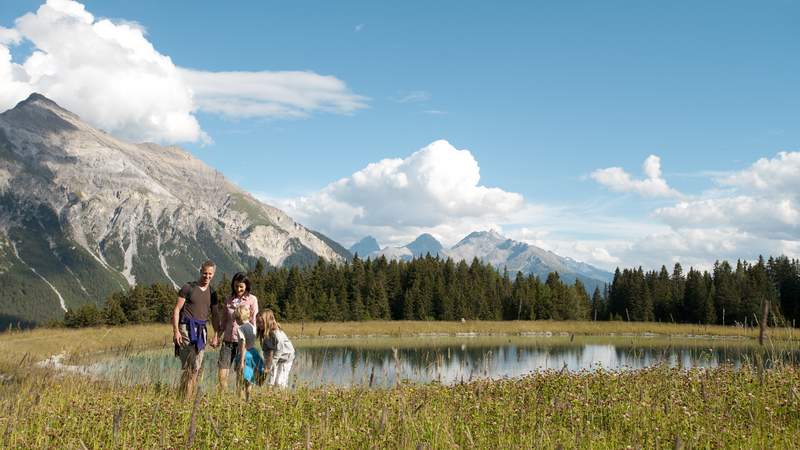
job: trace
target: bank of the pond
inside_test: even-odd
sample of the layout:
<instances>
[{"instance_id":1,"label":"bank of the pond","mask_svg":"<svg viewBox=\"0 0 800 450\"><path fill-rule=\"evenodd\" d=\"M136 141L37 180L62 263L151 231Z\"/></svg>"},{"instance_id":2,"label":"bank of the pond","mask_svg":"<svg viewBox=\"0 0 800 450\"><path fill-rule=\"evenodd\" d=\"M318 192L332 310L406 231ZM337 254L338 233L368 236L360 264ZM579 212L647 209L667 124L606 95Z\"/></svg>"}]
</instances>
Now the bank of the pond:
<instances>
[{"instance_id":1,"label":"bank of the pond","mask_svg":"<svg viewBox=\"0 0 800 450\"><path fill-rule=\"evenodd\" d=\"M474 382L447 387L439 385L407 385L388 390L320 388L291 391L257 390L249 403L230 393L201 395L197 402L176 400L172 389L156 385L130 387L94 382L79 377L60 379L35 374L0 384L0 443L3 448L181 448L185 447L296 448L753 448L793 448L800 433L800 373L791 366L764 372L726 368L685 371L661 367L634 372L618 373L601 372L574 374L551 371L514 380Z\"/></svg>"},{"instance_id":2,"label":"bank of the pond","mask_svg":"<svg viewBox=\"0 0 800 450\"><path fill-rule=\"evenodd\" d=\"M701 367L710 368L726 365L734 368L751 367L758 363L768 368L799 364L800 349L795 341L771 341L768 347L760 347L756 339L694 338L651 335L645 336L533 336L495 335L469 336L361 337L310 338L295 340L296 356L290 378L291 387L315 387L326 386L392 388L399 382L455 384L480 378L489 379L517 378L536 372L551 370L565 370L570 372L639 370L658 365L685 368ZM96 362L86 365L84 372L124 384L153 384L176 385L179 375L178 364L171 347L95 356ZM200 384L208 389L215 389L217 384L215 364L219 356L216 350L210 349L205 356L211 363L202 373Z\"/></svg>"},{"instance_id":3,"label":"bank of the pond","mask_svg":"<svg viewBox=\"0 0 800 450\"><path fill-rule=\"evenodd\" d=\"M284 327L288 334L295 339L329 337L359 337L363 338L427 336L433 339L444 336L485 335L530 335L595 336L612 335L635 336L663 336L714 338L742 338L753 339L758 336L758 330L751 328L641 322L538 321L477 321L455 322L420 321L368 321L364 322L329 322L285 323ZM0 332L0 370L6 370L28 360L40 361L58 354L67 354L67 362L85 362L87 356L102 352L114 352L123 350L156 348L169 346L171 341L171 326L167 324L149 324L115 327L73 329L55 328ZM797 330L790 328L770 328L767 335L769 340L794 341L800 337Z\"/></svg>"}]
</instances>

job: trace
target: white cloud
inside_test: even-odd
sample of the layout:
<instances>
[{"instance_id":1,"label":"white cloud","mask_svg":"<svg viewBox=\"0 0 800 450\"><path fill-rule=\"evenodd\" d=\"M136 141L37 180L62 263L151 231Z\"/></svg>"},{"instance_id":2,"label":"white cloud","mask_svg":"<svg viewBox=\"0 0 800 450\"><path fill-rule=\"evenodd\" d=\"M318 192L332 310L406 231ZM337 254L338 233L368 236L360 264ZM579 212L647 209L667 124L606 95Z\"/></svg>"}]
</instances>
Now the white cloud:
<instances>
[{"instance_id":1,"label":"white cloud","mask_svg":"<svg viewBox=\"0 0 800 450\"><path fill-rule=\"evenodd\" d=\"M739 259L754 261L760 255L764 256L785 254L794 257L798 255L797 249L793 250L784 241L765 238L732 228L722 227L718 228L687 228L641 237L622 253L625 259L635 260L646 268L656 268L663 264L669 267L679 261L687 271L689 266L709 271L713 266L714 261L723 260L733 262Z\"/></svg>"},{"instance_id":2,"label":"white cloud","mask_svg":"<svg viewBox=\"0 0 800 450\"><path fill-rule=\"evenodd\" d=\"M620 167L613 167L596 170L589 175L592 179L614 191L635 193L647 197L681 197L680 193L669 186L661 174L661 165L660 158L655 155L650 155L643 164L643 168L646 178L637 180Z\"/></svg>"},{"instance_id":3,"label":"white cloud","mask_svg":"<svg viewBox=\"0 0 800 450\"><path fill-rule=\"evenodd\" d=\"M711 197L684 201L670 207L661 208L655 211L655 215L676 229L691 228L715 228L726 227L761 238L776 240L800 240L800 152L793 153L781 152L774 159L761 158L747 169L717 178L717 182L725 189L711 191Z\"/></svg>"},{"instance_id":4,"label":"white cloud","mask_svg":"<svg viewBox=\"0 0 800 450\"><path fill-rule=\"evenodd\" d=\"M421 90L418 90L405 93L394 99L395 102L400 103L415 103L428 101L431 97L429 93Z\"/></svg>"},{"instance_id":5,"label":"white cloud","mask_svg":"<svg viewBox=\"0 0 800 450\"><path fill-rule=\"evenodd\" d=\"M480 185L479 165L469 150L458 150L444 140L434 142L405 158L386 159L370 164L350 176L330 184L318 192L307 196L278 202L301 222L322 230L344 241L354 241L368 234L375 236L383 244L404 244L422 232L429 232L447 241L457 239L474 230L495 227L513 212L518 210L525 204L520 194Z\"/></svg>"},{"instance_id":6,"label":"white cloud","mask_svg":"<svg viewBox=\"0 0 800 450\"><path fill-rule=\"evenodd\" d=\"M0 26L0 44L5 45L11 44L16 45L20 43L22 38L21 34L15 29L11 29Z\"/></svg>"},{"instance_id":7,"label":"white cloud","mask_svg":"<svg viewBox=\"0 0 800 450\"><path fill-rule=\"evenodd\" d=\"M757 161L748 168L739 172L717 178L720 184L759 193L765 193L771 195L783 195L790 194L796 198L800 193L800 152L779 152L774 159L762 158Z\"/></svg>"},{"instance_id":8,"label":"white cloud","mask_svg":"<svg viewBox=\"0 0 800 450\"><path fill-rule=\"evenodd\" d=\"M405 245L423 232L431 233L446 246L450 246L472 231L494 229L509 237L609 270L619 267L644 267L647 271L679 262L686 268L711 269L715 260L755 259L760 255L779 255L800 256L798 197L800 191L792 187L800 170L785 170L796 158L796 154L779 154L776 158L760 160L747 169L737 172L708 174L717 180L719 188L706 191L702 197L690 198L683 196L673 205L639 217L612 213L615 202L600 202L590 199L583 204L564 205L527 203L518 195L494 188L495 197L487 196L493 189L480 186L478 164L469 152L457 150L444 141L438 141L406 158L382 160L328 186L315 194L278 203L303 222L348 245L367 235L374 235L382 245ZM661 178L659 162L650 158L643 171L649 179Z\"/></svg>"},{"instance_id":9,"label":"white cloud","mask_svg":"<svg viewBox=\"0 0 800 450\"><path fill-rule=\"evenodd\" d=\"M358 33L364 29L366 25L362 23L363 24L359 24L354 27L354 32Z\"/></svg>"},{"instance_id":10,"label":"white cloud","mask_svg":"<svg viewBox=\"0 0 800 450\"><path fill-rule=\"evenodd\" d=\"M320 111L345 114L351 113L366 106L366 98L351 93L344 82L332 76L324 76L311 72L292 71L276 72L211 72L181 69L181 74L191 87L194 94L197 107L204 111L222 114L231 117L306 117L313 112Z\"/></svg>"},{"instance_id":11,"label":"white cloud","mask_svg":"<svg viewBox=\"0 0 800 450\"><path fill-rule=\"evenodd\" d=\"M365 106L366 99L350 92L342 80L309 72L208 72L178 68L169 57L158 52L147 38L143 27L135 23L96 18L80 3L70 0L49 0L34 13L29 13L17 19L14 28L0 28L0 110L9 109L32 92L41 92L96 126L126 139L168 142L208 140L194 113L201 111L235 117L304 117L314 112L350 113ZM33 44L34 52L22 62L12 61L9 46L18 44L24 39Z\"/></svg>"},{"instance_id":12,"label":"white cloud","mask_svg":"<svg viewBox=\"0 0 800 450\"><path fill-rule=\"evenodd\" d=\"M717 228L721 226L731 227L765 237L776 239L800 239L800 211L796 202L788 198L761 198L745 196L719 198L681 202L674 206L657 209L655 214L673 227L678 229L687 227L708 228Z\"/></svg>"}]
</instances>

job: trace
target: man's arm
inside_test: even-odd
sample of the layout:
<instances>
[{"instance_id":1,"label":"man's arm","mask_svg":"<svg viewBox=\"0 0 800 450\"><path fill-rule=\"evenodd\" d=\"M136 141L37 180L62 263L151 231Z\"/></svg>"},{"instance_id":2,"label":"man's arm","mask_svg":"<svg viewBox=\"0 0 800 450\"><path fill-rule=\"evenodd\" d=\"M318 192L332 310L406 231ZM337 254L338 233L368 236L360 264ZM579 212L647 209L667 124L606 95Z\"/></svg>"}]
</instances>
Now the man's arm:
<instances>
[{"instance_id":1,"label":"man's arm","mask_svg":"<svg viewBox=\"0 0 800 450\"><path fill-rule=\"evenodd\" d=\"M224 313L225 304L219 302L216 296L212 297L211 314L211 319L212 327L214 330L214 336L211 342L212 347L217 347L222 340L221 337L224 333L227 326L226 320L228 315Z\"/></svg>"},{"instance_id":2,"label":"man's arm","mask_svg":"<svg viewBox=\"0 0 800 450\"><path fill-rule=\"evenodd\" d=\"M173 312L172 322L173 328L173 336L174 342L181 346L182 343L182 337L179 328L179 324L180 312L184 305L186 300L185 298L179 296L177 299L176 305Z\"/></svg>"}]
</instances>

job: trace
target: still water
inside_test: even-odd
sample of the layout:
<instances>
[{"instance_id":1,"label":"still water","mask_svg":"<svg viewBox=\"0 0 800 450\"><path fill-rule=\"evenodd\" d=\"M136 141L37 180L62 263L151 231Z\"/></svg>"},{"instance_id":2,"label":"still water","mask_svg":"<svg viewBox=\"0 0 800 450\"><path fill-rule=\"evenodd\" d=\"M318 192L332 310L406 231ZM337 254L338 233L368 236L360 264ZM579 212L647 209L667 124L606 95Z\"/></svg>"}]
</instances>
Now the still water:
<instances>
[{"instance_id":1,"label":"still water","mask_svg":"<svg viewBox=\"0 0 800 450\"><path fill-rule=\"evenodd\" d=\"M725 364L738 367L752 363L763 353L752 340L698 339L654 337L555 337L483 336L476 337L353 338L295 340L297 353L290 379L292 385L315 386L324 385L390 387L399 382L452 384L480 378L500 379L518 377L535 372L550 370L575 372L601 370L636 370L660 364L681 368L714 367ZM123 383L152 383L175 384L178 378L180 363L172 354L171 348L132 354L99 362L94 365L95 372ZM212 350L205 354L202 386L213 388L217 371L218 351ZM769 365L774 358L793 365L800 361L800 350L795 347L770 348L767 352Z\"/></svg>"}]
</instances>

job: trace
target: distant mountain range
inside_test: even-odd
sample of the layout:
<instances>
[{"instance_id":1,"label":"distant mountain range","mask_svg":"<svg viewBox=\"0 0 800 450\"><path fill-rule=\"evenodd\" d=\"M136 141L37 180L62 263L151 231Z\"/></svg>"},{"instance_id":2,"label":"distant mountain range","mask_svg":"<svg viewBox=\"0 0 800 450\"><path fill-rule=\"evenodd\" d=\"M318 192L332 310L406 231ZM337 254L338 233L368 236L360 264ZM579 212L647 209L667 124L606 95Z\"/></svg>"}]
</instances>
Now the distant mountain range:
<instances>
[{"instance_id":1,"label":"distant mountain range","mask_svg":"<svg viewBox=\"0 0 800 450\"><path fill-rule=\"evenodd\" d=\"M13 109L0 114L0 316L0 326L10 322L39 322L63 317L64 308L78 306L87 302L103 302L109 294L132 285L162 282L175 286L196 278L201 261L209 258L217 262L219 274L251 268L259 257L274 266L314 263L319 257L332 261L343 261L351 255L334 241L295 222L282 211L263 203L228 181L223 175L178 147L126 143L86 124L79 117L39 94L33 94Z\"/></svg>"},{"instance_id":2,"label":"distant mountain range","mask_svg":"<svg viewBox=\"0 0 800 450\"><path fill-rule=\"evenodd\" d=\"M369 246L363 244L365 240L360 241L350 249L352 254L357 247L359 256L364 259L384 256L389 259L411 260L412 258L429 254L459 261L463 260L469 262L476 258L485 263L489 263L500 270L508 270L512 275L518 273L538 275L543 281L552 272L557 272L562 280L572 283L578 278L585 285L590 294L597 287L601 287L612 280L613 274L585 263L566 257L560 256L554 253L532 245L507 238L494 231L482 231L471 233L449 249L445 249L431 234L423 234L409 244L399 247L388 247L380 248L374 238L369 237Z\"/></svg>"}]
</instances>

